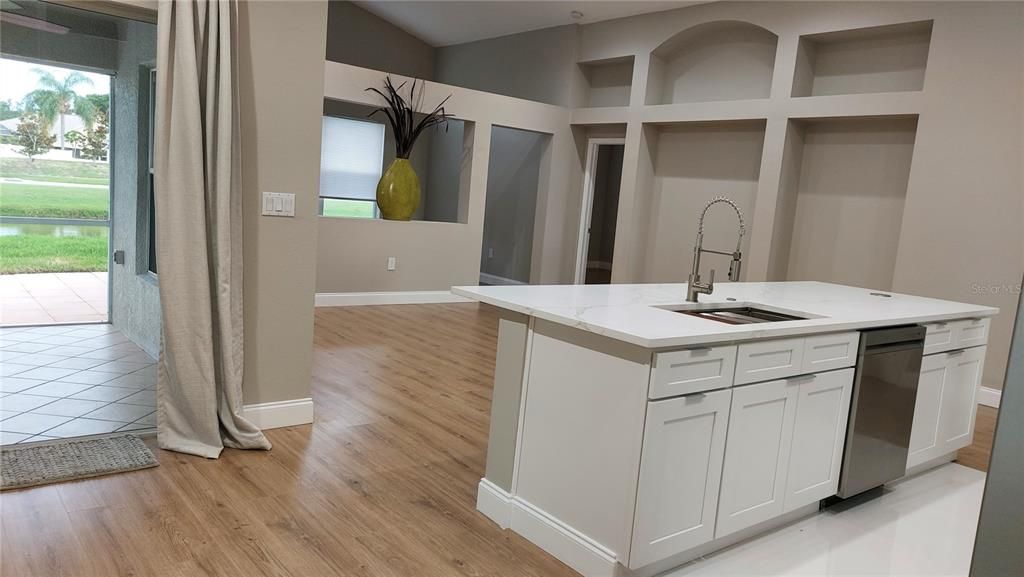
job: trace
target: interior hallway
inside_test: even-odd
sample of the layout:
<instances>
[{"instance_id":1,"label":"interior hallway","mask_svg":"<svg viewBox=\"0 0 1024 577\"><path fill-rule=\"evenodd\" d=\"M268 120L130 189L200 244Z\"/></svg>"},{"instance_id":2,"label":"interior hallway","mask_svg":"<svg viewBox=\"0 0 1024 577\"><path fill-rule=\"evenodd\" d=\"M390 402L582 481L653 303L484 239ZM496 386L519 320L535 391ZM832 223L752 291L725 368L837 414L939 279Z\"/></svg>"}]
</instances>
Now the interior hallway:
<instances>
[{"instance_id":1,"label":"interior hallway","mask_svg":"<svg viewBox=\"0 0 1024 577\"><path fill-rule=\"evenodd\" d=\"M317 418L315 425L269 430L272 452L226 450L219 462L156 450L160 468L0 494L3 549L20 552L0 559L1 574L103 576L122 574L173 576L216 575L309 575L442 577L463 576L569 576L575 573L517 535L503 531L475 510L477 484L484 469L497 324L494 309L474 304L319 308L316 313L313 391ZM957 518L980 498L980 475L954 465L917 477L912 500L892 499L830 522L816 517L792 526L797 528L741 547L766 559L779 541L800 549L808 543L808 526L825 531L813 542L858 530L865 536L835 551L845 557L878 557L878 544L894 532L892 523L933 524L923 547L888 549L928 555L932 545L958 544L942 554L953 564L961 563L973 540L962 540L963 524L934 524L933 518ZM855 519L888 520L875 533ZM727 555L717 567L737 567ZM956 497L943 499L955 485Z\"/></svg>"}]
</instances>

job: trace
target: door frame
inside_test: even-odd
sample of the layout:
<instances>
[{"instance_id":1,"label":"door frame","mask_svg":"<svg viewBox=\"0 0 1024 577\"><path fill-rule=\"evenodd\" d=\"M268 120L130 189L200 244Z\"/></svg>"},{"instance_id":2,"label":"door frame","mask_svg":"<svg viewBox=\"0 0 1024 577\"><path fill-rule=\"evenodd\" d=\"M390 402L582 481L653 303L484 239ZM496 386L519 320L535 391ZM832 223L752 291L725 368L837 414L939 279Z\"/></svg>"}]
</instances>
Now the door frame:
<instances>
[{"instance_id":1,"label":"door frame","mask_svg":"<svg viewBox=\"0 0 1024 577\"><path fill-rule=\"evenodd\" d=\"M594 179L599 147L607 145L625 145L625 137L610 138L606 137L588 139L583 182L583 191L580 209L580 225L578 231L575 269L574 274L574 284L584 284L585 280L587 257L589 246L589 233L591 222L595 182Z\"/></svg>"}]
</instances>

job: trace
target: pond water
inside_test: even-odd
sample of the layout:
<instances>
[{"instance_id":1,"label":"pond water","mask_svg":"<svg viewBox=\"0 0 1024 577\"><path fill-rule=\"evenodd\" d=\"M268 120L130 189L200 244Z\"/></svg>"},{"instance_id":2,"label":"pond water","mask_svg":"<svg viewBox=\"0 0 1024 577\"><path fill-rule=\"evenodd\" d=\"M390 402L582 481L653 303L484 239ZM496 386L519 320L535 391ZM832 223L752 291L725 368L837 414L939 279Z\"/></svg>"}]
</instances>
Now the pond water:
<instances>
[{"instance_id":1,"label":"pond water","mask_svg":"<svg viewBox=\"0 0 1024 577\"><path fill-rule=\"evenodd\" d=\"M109 237L109 226L105 225L58 225L36 224L23 224L1 223L0 228L0 236L32 235L39 236L66 237Z\"/></svg>"}]
</instances>

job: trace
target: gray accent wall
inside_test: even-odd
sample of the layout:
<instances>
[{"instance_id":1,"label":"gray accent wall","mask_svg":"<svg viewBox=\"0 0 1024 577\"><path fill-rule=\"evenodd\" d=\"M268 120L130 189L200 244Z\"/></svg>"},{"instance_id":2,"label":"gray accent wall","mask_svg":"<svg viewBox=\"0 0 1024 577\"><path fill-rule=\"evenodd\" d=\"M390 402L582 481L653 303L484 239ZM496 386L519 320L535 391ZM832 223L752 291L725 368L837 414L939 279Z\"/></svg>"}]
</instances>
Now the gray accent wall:
<instances>
[{"instance_id":1,"label":"gray accent wall","mask_svg":"<svg viewBox=\"0 0 1024 577\"><path fill-rule=\"evenodd\" d=\"M160 300L157 279L149 271L148 255L149 223L148 165L149 113L149 72L156 63L156 25L132 21L124 24L125 37L118 47L118 70L114 80L112 143L112 187L113 191L111 249L125 251L124 265L112 264L110 278L112 285L111 322L129 338L153 356L159 355L161 326Z\"/></svg>"},{"instance_id":2,"label":"gray accent wall","mask_svg":"<svg viewBox=\"0 0 1024 577\"><path fill-rule=\"evenodd\" d=\"M562 106L571 105L573 81L581 74L576 64L577 25L566 25L496 38L437 48L434 68L436 81L472 89Z\"/></svg>"},{"instance_id":3,"label":"gray accent wall","mask_svg":"<svg viewBox=\"0 0 1024 577\"><path fill-rule=\"evenodd\" d=\"M424 79L433 79L435 51L433 47L391 23L347 1L332 0L328 4L326 55L327 60Z\"/></svg>"},{"instance_id":4,"label":"gray accent wall","mask_svg":"<svg viewBox=\"0 0 1024 577\"><path fill-rule=\"evenodd\" d=\"M491 134L491 145L486 194L481 261L481 272L521 283L530 283L531 265L541 165L550 140L550 135L498 126L493 126Z\"/></svg>"}]
</instances>

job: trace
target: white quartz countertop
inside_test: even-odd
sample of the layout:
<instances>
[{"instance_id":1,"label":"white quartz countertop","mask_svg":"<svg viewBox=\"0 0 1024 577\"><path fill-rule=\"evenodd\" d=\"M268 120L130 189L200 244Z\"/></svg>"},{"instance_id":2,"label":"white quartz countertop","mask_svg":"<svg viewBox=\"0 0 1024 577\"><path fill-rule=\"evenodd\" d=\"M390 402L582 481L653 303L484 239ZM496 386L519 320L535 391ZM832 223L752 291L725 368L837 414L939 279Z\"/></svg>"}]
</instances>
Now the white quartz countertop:
<instances>
[{"instance_id":1,"label":"white quartz countertop","mask_svg":"<svg viewBox=\"0 0 1024 577\"><path fill-rule=\"evenodd\" d=\"M715 285L713 295L700 295L700 306L756 306L812 319L741 325L732 325L658 308L664 306L685 305L686 284L465 286L452 288L452 293L498 307L649 348L663 348L861 329L906 324L992 316L998 313L997 308L894 293L889 297L871 295L873 290L818 282L721 283Z\"/></svg>"}]
</instances>

